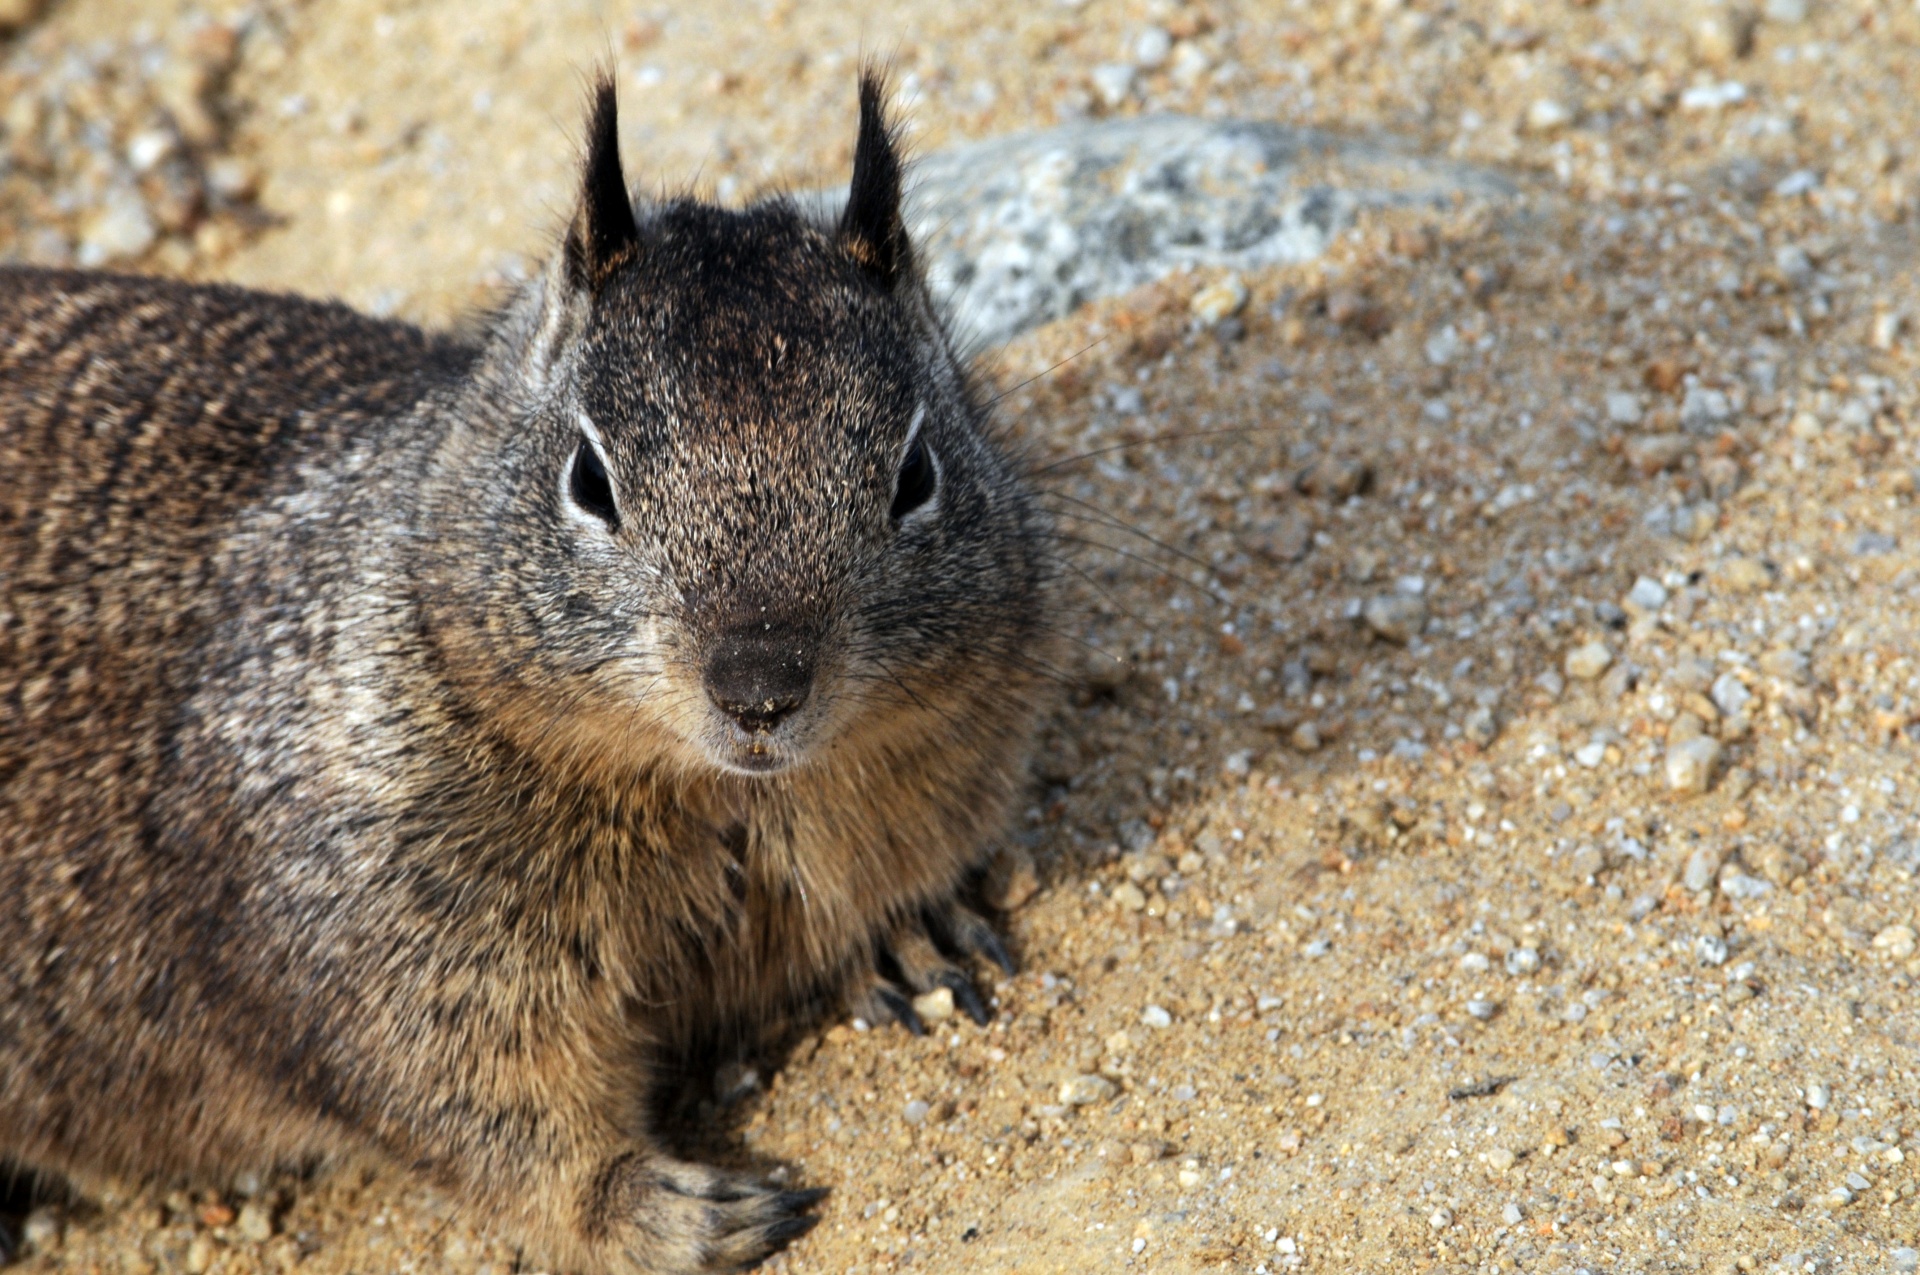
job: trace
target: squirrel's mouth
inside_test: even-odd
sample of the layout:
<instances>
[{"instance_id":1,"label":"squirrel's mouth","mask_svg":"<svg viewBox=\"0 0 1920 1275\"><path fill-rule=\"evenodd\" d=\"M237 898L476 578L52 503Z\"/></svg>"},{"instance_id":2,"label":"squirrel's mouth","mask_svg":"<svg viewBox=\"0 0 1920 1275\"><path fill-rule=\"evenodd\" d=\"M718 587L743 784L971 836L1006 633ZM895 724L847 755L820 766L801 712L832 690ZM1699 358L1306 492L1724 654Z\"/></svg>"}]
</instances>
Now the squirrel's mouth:
<instances>
[{"instance_id":1,"label":"squirrel's mouth","mask_svg":"<svg viewBox=\"0 0 1920 1275\"><path fill-rule=\"evenodd\" d=\"M794 750L769 738L763 733L758 733L745 741L735 741L729 750L727 759L732 767L749 774L766 775L787 769L797 762Z\"/></svg>"}]
</instances>

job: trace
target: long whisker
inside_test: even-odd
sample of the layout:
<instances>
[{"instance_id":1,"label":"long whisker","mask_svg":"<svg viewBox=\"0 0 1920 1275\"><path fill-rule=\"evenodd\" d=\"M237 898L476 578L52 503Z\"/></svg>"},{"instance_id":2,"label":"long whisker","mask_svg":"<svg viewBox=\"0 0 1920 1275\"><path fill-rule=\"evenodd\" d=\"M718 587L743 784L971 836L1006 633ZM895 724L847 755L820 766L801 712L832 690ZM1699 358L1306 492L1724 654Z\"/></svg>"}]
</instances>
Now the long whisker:
<instances>
[{"instance_id":1,"label":"long whisker","mask_svg":"<svg viewBox=\"0 0 1920 1275\"><path fill-rule=\"evenodd\" d=\"M1111 336L1102 336L1100 338L1029 377L998 393L988 400L986 406L990 408L996 406L1006 398L1032 384L1050 375L1058 369L1090 352L1110 340Z\"/></svg>"},{"instance_id":2,"label":"long whisker","mask_svg":"<svg viewBox=\"0 0 1920 1275\"><path fill-rule=\"evenodd\" d=\"M1234 605L1233 601L1204 582L1191 580L1168 568L1166 564L1120 547L1096 540L1055 532L1055 540L1104 550L1151 568L1158 573L1168 575L1203 593L1220 605L1230 607Z\"/></svg>"},{"instance_id":3,"label":"long whisker","mask_svg":"<svg viewBox=\"0 0 1920 1275\"><path fill-rule=\"evenodd\" d=\"M1081 518L1134 536L1166 552L1191 563L1212 575L1212 565L1205 560L1157 538L1118 518L1094 504L1059 491L1048 491L1043 495L1068 501L1088 512L1061 511L1061 517Z\"/></svg>"},{"instance_id":4,"label":"long whisker","mask_svg":"<svg viewBox=\"0 0 1920 1275\"><path fill-rule=\"evenodd\" d=\"M1078 453L1047 463L1029 471L1029 478L1038 477L1061 467L1127 448L1210 437L1243 436L1280 431L1278 426L1257 426L1251 427L1182 431L1119 442Z\"/></svg>"}]
</instances>

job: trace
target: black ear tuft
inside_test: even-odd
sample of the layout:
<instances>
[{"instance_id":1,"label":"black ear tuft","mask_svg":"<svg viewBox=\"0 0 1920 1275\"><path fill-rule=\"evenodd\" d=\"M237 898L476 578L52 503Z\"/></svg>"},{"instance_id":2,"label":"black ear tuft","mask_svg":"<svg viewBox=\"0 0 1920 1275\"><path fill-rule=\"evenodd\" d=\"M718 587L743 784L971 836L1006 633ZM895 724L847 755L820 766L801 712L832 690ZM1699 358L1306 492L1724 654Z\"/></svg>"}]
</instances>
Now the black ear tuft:
<instances>
[{"instance_id":1,"label":"black ear tuft","mask_svg":"<svg viewBox=\"0 0 1920 1275\"><path fill-rule=\"evenodd\" d=\"M594 84L588 124L587 151L584 165L581 201L565 245L570 273L577 285L596 292L609 274L638 251L639 231L624 177L619 151L617 120L617 95L612 77L602 74Z\"/></svg>"},{"instance_id":2,"label":"black ear tuft","mask_svg":"<svg viewBox=\"0 0 1920 1275\"><path fill-rule=\"evenodd\" d=\"M909 253L902 211L902 171L892 127L886 117L884 102L886 89L883 76L871 66L862 72L859 88L860 117L849 199L839 227L839 238L846 251L883 285L892 286L907 267Z\"/></svg>"}]
</instances>

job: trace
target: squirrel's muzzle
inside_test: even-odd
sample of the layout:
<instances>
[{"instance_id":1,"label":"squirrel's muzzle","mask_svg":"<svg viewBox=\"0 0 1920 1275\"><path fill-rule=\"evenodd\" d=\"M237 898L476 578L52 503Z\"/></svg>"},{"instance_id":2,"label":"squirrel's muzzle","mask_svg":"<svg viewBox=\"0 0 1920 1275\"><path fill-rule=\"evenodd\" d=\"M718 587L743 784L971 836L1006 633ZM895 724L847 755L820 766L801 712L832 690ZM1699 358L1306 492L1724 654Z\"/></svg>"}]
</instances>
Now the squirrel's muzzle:
<instances>
[{"instance_id":1,"label":"squirrel's muzzle","mask_svg":"<svg viewBox=\"0 0 1920 1275\"><path fill-rule=\"evenodd\" d=\"M712 703L749 735L770 734L804 704L812 688L814 676L814 653L811 643L793 636L755 632L724 637L717 643L704 671L704 686Z\"/></svg>"}]
</instances>

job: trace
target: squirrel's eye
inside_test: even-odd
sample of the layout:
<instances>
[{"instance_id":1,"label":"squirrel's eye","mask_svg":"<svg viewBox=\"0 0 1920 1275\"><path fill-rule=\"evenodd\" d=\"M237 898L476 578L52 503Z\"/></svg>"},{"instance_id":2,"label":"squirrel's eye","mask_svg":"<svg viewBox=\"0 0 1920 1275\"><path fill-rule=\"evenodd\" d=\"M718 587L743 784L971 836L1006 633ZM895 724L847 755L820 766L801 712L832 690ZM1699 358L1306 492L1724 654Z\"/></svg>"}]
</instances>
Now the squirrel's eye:
<instances>
[{"instance_id":1,"label":"squirrel's eye","mask_svg":"<svg viewBox=\"0 0 1920 1275\"><path fill-rule=\"evenodd\" d=\"M576 505L606 523L611 530L619 530L619 519L610 480L600 455L590 442L583 438L572 461L569 479L569 494Z\"/></svg>"},{"instance_id":2,"label":"squirrel's eye","mask_svg":"<svg viewBox=\"0 0 1920 1275\"><path fill-rule=\"evenodd\" d=\"M933 456L923 439L916 436L909 447L901 465L896 484L896 490L890 511L891 518L897 521L924 505L934 494L938 485L938 468Z\"/></svg>"}]
</instances>

